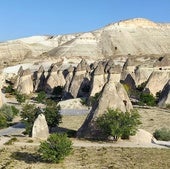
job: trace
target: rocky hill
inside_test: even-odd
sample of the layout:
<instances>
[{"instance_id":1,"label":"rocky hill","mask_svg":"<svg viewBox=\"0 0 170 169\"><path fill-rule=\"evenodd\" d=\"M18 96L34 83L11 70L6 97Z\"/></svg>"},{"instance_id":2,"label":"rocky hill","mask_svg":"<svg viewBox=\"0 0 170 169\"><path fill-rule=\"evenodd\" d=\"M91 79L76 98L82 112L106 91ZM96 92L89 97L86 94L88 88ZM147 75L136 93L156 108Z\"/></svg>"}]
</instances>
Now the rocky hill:
<instances>
[{"instance_id":1,"label":"rocky hill","mask_svg":"<svg viewBox=\"0 0 170 169\"><path fill-rule=\"evenodd\" d=\"M167 53L170 53L170 24L155 23L146 19L138 18L134 19L122 21L108 25L100 29L94 31L83 33L71 34L67 35L49 36L36 36L3 42L0 43L0 65L2 66L13 65L20 62L26 62L45 59L50 59L64 61L74 62L79 61L83 58L92 60L92 61L101 59L106 58L114 58L121 55L134 55L138 56L143 55L159 55Z\"/></svg>"}]
</instances>

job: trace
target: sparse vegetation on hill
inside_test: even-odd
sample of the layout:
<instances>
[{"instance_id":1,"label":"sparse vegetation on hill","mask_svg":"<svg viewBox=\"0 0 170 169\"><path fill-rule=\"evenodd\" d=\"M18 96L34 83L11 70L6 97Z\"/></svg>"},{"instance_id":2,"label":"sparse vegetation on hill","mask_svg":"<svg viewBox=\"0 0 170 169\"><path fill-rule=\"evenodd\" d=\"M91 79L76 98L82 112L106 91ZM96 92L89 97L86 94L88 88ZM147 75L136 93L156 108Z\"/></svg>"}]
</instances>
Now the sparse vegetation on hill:
<instances>
[{"instance_id":1,"label":"sparse vegetation on hill","mask_svg":"<svg viewBox=\"0 0 170 169\"><path fill-rule=\"evenodd\" d=\"M100 130L102 130L103 133L106 137L111 136L113 137L116 142L120 137L123 139L128 139L130 135L134 135L136 133L138 125L141 124L139 117L140 117L137 111L127 112L124 113L118 110L116 110L108 109L106 113L99 117L97 119L96 123Z\"/></svg>"}]
</instances>

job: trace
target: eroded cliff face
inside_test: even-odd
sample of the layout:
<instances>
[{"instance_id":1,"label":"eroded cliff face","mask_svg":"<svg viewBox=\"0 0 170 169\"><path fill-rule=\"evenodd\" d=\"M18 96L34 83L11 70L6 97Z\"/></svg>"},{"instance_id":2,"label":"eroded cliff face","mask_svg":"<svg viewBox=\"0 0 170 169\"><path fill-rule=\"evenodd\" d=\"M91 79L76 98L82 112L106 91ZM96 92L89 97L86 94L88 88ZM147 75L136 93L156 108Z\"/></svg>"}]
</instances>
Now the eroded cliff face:
<instances>
[{"instance_id":1,"label":"eroded cliff face","mask_svg":"<svg viewBox=\"0 0 170 169\"><path fill-rule=\"evenodd\" d=\"M95 31L90 32L73 34L53 36L36 36L14 40L5 42L0 44L0 58L1 66L13 65L20 62L47 59L63 59L74 62L78 59L79 62L81 58L88 59L94 61L99 59L110 58L114 58L121 55L134 55L138 56L143 55L148 55L152 54L159 55L167 53L170 53L170 41L168 37L170 36L170 24L165 24L155 23L146 19L141 18L137 18L114 23L109 25Z\"/></svg>"}]
</instances>

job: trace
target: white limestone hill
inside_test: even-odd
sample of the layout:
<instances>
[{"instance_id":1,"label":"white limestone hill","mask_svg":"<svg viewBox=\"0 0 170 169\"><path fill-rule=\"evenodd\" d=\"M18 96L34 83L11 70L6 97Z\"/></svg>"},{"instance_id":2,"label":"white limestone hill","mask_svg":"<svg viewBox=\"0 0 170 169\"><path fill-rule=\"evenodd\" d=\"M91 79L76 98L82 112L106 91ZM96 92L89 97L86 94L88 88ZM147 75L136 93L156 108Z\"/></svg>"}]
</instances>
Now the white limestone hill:
<instances>
[{"instance_id":1,"label":"white limestone hill","mask_svg":"<svg viewBox=\"0 0 170 169\"><path fill-rule=\"evenodd\" d=\"M72 59L83 58L87 59L96 60L106 58L114 58L115 56L126 55L138 55L136 56L153 54L156 55L161 55L166 53L170 53L170 24L155 23L146 19L140 18L131 19L110 24L100 29L90 32L73 34L52 36L36 36L18 39L0 43L0 65L11 65L12 62L22 62L25 60L33 60L37 59L40 60L48 58L57 59L63 59L67 60L71 58Z\"/></svg>"}]
</instances>

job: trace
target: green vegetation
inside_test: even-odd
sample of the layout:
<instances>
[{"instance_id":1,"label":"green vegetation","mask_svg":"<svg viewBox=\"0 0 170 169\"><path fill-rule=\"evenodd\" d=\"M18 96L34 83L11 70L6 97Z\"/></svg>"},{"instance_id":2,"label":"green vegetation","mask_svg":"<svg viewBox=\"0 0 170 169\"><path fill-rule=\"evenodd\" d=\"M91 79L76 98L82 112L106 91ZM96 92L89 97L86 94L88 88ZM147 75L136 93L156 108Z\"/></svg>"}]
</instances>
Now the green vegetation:
<instances>
[{"instance_id":1,"label":"green vegetation","mask_svg":"<svg viewBox=\"0 0 170 169\"><path fill-rule=\"evenodd\" d=\"M59 110L60 110L60 106L58 106L56 102L49 100L47 100L46 104L47 104L45 108L41 110L39 109L41 108L37 108L35 104L25 104L22 108L21 114L22 120L22 121L25 125L26 130L25 133L25 134L29 134L27 135L31 136L32 128L35 120L38 116L39 114L43 113L45 115L48 126L50 128L58 126L58 125L61 121L62 117Z\"/></svg>"},{"instance_id":2,"label":"green vegetation","mask_svg":"<svg viewBox=\"0 0 170 169\"><path fill-rule=\"evenodd\" d=\"M16 115L18 115L19 111L15 106L11 106L4 104L0 109L0 128L3 128L8 126L8 122L11 122Z\"/></svg>"},{"instance_id":3,"label":"green vegetation","mask_svg":"<svg viewBox=\"0 0 170 169\"><path fill-rule=\"evenodd\" d=\"M59 125L60 122L61 124L62 117L60 113L60 106L57 105L57 103L51 100L47 100L46 104L47 104L45 109L43 109L43 114L45 115L46 119L49 129L52 129L50 128L55 127Z\"/></svg>"},{"instance_id":4,"label":"green vegetation","mask_svg":"<svg viewBox=\"0 0 170 169\"><path fill-rule=\"evenodd\" d=\"M146 93L141 93L140 96L140 100L139 104L142 105L155 106L156 104L156 99L152 94Z\"/></svg>"},{"instance_id":5,"label":"green vegetation","mask_svg":"<svg viewBox=\"0 0 170 169\"><path fill-rule=\"evenodd\" d=\"M22 108L21 115L22 121L25 125L25 134L29 134L27 135L31 136L32 128L35 120L40 113L41 113L39 109L37 108L36 107L34 104L25 104Z\"/></svg>"},{"instance_id":6,"label":"green vegetation","mask_svg":"<svg viewBox=\"0 0 170 169\"><path fill-rule=\"evenodd\" d=\"M72 143L69 139L66 134L51 134L47 140L47 141L42 142L40 146L39 151L41 154L41 156L44 161L58 163L62 160L68 155L71 153L72 147Z\"/></svg>"},{"instance_id":7,"label":"green vegetation","mask_svg":"<svg viewBox=\"0 0 170 169\"><path fill-rule=\"evenodd\" d=\"M38 103L45 103L46 95L47 94L43 91L40 91L35 99Z\"/></svg>"},{"instance_id":8,"label":"green vegetation","mask_svg":"<svg viewBox=\"0 0 170 169\"><path fill-rule=\"evenodd\" d=\"M3 113L1 111L0 113L0 129L7 127L7 121Z\"/></svg>"},{"instance_id":9,"label":"green vegetation","mask_svg":"<svg viewBox=\"0 0 170 169\"><path fill-rule=\"evenodd\" d=\"M99 128L103 133L106 136L104 137L112 136L116 142L120 137L123 139L128 139L130 135L134 135L136 133L138 125L141 124L139 117L140 117L137 111L127 112L124 113L118 110L116 110L108 109L106 113L101 116L97 118L96 123Z\"/></svg>"},{"instance_id":10,"label":"green vegetation","mask_svg":"<svg viewBox=\"0 0 170 169\"><path fill-rule=\"evenodd\" d=\"M162 128L158 130L156 130L153 134L153 135L157 140L170 141L170 130L169 130L166 128Z\"/></svg>"},{"instance_id":11,"label":"green vegetation","mask_svg":"<svg viewBox=\"0 0 170 169\"><path fill-rule=\"evenodd\" d=\"M18 92L16 92L15 96L17 101L21 104L25 102L27 98L27 95L23 94L21 94Z\"/></svg>"},{"instance_id":12,"label":"green vegetation","mask_svg":"<svg viewBox=\"0 0 170 169\"><path fill-rule=\"evenodd\" d=\"M19 140L15 137L13 138L12 138L8 141L4 144L6 145L11 145L15 142Z\"/></svg>"},{"instance_id":13,"label":"green vegetation","mask_svg":"<svg viewBox=\"0 0 170 169\"><path fill-rule=\"evenodd\" d=\"M14 90L12 85L10 83L9 85L3 88L4 89L4 93L8 93L14 95L15 94L15 90Z\"/></svg>"}]
</instances>

